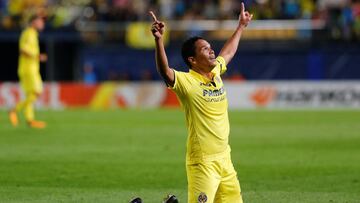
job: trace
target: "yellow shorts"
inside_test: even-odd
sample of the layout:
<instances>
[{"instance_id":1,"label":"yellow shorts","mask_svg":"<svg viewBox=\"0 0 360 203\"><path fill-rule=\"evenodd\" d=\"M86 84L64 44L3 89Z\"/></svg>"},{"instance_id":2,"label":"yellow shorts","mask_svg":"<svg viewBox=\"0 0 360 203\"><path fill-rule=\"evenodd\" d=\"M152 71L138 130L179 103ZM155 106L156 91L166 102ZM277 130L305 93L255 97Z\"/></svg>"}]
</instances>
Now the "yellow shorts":
<instances>
[{"instance_id":1,"label":"yellow shorts","mask_svg":"<svg viewBox=\"0 0 360 203\"><path fill-rule=\"evenodd\" d=\"M226 158L210 162L188 165L186 166L187 170L188 186L188 203L243 203L240 186L237 176L237 174L232 164L230 155Z\"/></svg>"},{"instance_id":2,"label":"yellow shorts","mask_svg":"<svg viewBox=\"0 0 360 203\"><path fill-rule=\"evenodd\" d=\"M39 94L42 93L43 89L42 80L40 74L28 73L24 73L19 75L20 83L22 88L25 92L26 93L32 93L34 92Z\"/></svg>"}]
</instances>

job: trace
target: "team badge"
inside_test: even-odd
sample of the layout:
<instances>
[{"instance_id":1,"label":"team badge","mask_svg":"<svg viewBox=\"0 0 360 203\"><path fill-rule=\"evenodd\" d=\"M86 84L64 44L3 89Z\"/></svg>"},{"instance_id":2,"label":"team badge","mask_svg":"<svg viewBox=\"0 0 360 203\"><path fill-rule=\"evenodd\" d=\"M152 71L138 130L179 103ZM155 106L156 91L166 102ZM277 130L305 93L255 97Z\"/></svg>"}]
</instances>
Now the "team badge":
<instances>
[{"instance_id":1,"label":"team badge","mask_svg":"<svg viewBox=\"0 0 360 203\"><path fill-rule=\"evenodd\" d=\"M207 201L207 197L205 193L201 192L198 197L198 203L206 203Z\"/></svg>"}]
</instances>

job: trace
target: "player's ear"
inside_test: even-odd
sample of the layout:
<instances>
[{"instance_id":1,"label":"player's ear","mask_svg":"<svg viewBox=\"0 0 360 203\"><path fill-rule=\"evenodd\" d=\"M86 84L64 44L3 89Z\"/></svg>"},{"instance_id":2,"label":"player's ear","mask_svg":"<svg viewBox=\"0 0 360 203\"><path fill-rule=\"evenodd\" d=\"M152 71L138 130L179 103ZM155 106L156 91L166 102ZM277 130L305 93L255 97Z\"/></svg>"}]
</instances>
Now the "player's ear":
<instances>
[{"instance_id":1,"label":"player's ear","mask_svg":"<svg viewBox=\"0 0 360 203\"><path fill-rule=\"evenodd\" d=\"M190 64L195 64L196 62L195 58L191 56L192 57L188 57L187 60L188 60Z\"/></svg>"}]
</instances>

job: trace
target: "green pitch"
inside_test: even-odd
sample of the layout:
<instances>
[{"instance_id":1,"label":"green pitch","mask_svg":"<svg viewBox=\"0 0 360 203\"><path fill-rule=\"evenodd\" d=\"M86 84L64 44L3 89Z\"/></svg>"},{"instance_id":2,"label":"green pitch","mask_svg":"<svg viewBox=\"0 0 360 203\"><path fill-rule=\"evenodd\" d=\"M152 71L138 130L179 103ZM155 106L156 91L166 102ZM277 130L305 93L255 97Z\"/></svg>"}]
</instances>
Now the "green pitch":
<instances>
[{"instance_id":1,"label":"green pitch","mask_svg":"<svg viewBox=\"0 0 360 203\"><path fill-rule=\"evenodd\" d=\"M48 128L44 130L35 130L27 128L24 124L16 129L10 126L4 111L0 112L0 202L31 202L35 203L62 202L127 202L132 196L141 196L147 203L159 203L165 194L172 193L177 195L182 202L186 202L185 146L186 140L186 133L183 113L178 110L121 110L102 112L95 112L83 110L38 112L38 117L48 122ZM255 203L324 202L360 202L360 111L342 111L230 111L231 129L231 141L233 162L238 172L245 202Z\"/></svg>"}]
</instances>

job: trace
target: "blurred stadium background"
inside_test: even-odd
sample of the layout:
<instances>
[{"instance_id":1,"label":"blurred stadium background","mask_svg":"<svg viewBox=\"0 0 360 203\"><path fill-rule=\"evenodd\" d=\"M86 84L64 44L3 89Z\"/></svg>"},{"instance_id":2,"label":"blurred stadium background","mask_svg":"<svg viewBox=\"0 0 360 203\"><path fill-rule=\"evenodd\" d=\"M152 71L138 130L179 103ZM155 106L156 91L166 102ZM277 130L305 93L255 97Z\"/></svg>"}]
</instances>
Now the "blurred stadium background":
<instances>
[{"instance_id":1,"label":"blurred stadium background","mask_svg":"<svg viewBox=\"0 0 360 203\"><path fill-rule=\"evenodd\" d=\"M54 108L62 106L84 106L110 102L109 106L148 106L177 105L173 95L157 85L146 90L152 89L157 98L142 93L137 84L127 86L131 89L114 87L95 102L94 98L101 93L97 87L63 84L65 82L88 84L100 84L106 81L122 82L153 81L160 80L155 68L152 37L149 31L149 21L148 10L153 10L168 24L167 49L170 65L180 70L187 69L181 58L180 45L187 36L200 35L212 42L215 50L219 51L223 43L231 34L237 23L240 1L230 0L173 1L167 0L150 1L126 0L83 0L79 1L63 0L56 1L44 0L2 0L0 6L1 15L0 37L2 62L0 72L0 81L17 81L18 40L21 29L26 23L27 18L33 13L40 13L47 16L46 30L41 34L41 48L48 54L49 59L42 69L42 76L46 82L50 82L39 105ZM238 54L229 66L229 70L225 78L231 81L250 81L242 86L237 84L230 88L234 98L230 99L231 107L237 108L262 106L293 107L327 107L332 106L349 107L359 107L359 85L352 82L360 79L360 50L359 46L360 34L360 1L340 0L294 0L272 1L245 1L247 8L255 14L255 19L244 34ZM17 96L12 84L4 83L0 89L3 93L0 102L0 106L10 106ZM252 81L274 81L274 86L253 84ZM305 83L275 83L280 80L285 81L305 81ZM78 93L66 96L67 87ZM243 86L246 90L237 91L244 94L238 97L236 91ZM329 81L322 83L316 83L315 88L313 81ZM139 94L130 94L129 91L135 91ZM50 103L52 98L57 100Z\"/></svg>"},{"instance_id":2,"label":"blurred stadium background","mask_svg":"<svg viewBox=\"0 0 360 203\"><path fill-rule=\"evenodd\" d=\"M153 39L149 31L150 21L147 11L152 9L167 24L166 47L170 65L179 70L187 69L181 58L180 48L183 40L192 35L200 35L209 40L217 53L236 26L241 0L0 0L0 108L3 112L0 118L0 202L115 202L128 200L131 196L142 195L150 202L156 202L168 192L177 194L182 200L186 200L186 182L184 159L186 136L185 125L174 94L166 88L156 72ZM254 14L254 20L243 35L237 55L229 65L225 78L231 118L233 155L244 193L244 199L250 202L358 202L360 198L359 156L360 130L360 6L360 0L244 0L247 9ZM18 41L21 30L32 13L47 15L46 28L40 35L41 50L47 53L49 58L46 64L42 64L41 73L45 83L44 93L36 104L40 110L38 117L48 122L49 127L43 131L33 131L24 126L14 129L9 125L5 112L24 96L17 83ZM113 111L92 111L88 109L102 110L109 109Z\"/></svg>"}]
</instances>

